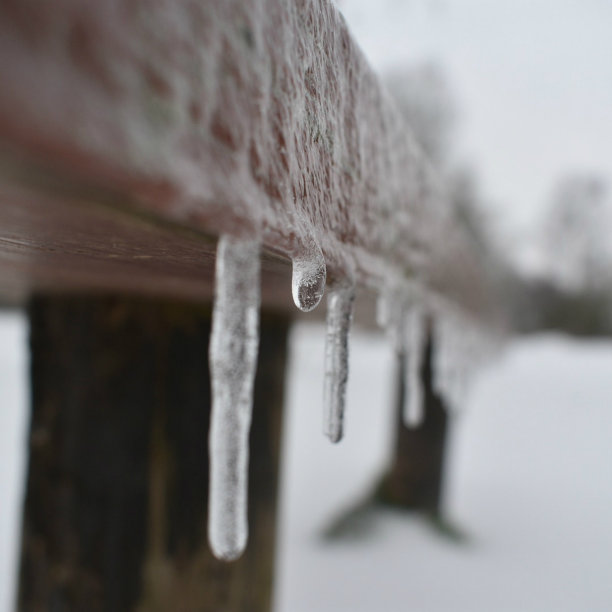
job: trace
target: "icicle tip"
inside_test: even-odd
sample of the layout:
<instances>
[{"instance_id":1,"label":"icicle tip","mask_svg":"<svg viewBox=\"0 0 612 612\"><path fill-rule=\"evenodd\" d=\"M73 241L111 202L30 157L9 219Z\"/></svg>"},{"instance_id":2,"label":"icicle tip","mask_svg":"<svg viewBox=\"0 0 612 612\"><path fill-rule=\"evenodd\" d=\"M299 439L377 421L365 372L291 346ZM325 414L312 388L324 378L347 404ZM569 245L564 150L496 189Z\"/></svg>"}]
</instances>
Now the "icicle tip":
<instances>
[{"instance_id":1,"label":"icicle tip","mask_svg":"<svg viewBox=\"0 0 612 612\"><path fill-rule=\"evenodd\" d=\"M243 541L237 542L218 542L209 536L209 544L215 558L225 562L237 561L243 554L246 548L246 536Z\"/></svg>"}]
</instances>

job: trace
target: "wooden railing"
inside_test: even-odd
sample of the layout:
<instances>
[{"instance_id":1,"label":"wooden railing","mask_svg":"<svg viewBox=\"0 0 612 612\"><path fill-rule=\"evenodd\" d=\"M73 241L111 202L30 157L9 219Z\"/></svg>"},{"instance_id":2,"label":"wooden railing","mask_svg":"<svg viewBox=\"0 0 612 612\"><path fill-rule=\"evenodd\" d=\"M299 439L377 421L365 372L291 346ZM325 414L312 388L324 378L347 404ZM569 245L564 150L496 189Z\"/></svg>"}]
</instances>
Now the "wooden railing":
<instances>
[{"instance_id":1,"label":"wooden railing","mask_svg":"<svg viewBox=\"0 0 612 612\"><path fill-rule=\"evenodd\" d=\"M380 290L384 285L400 285L417 275L424 283L452 300L478 306L472 295L481 293L478 258L444 198L443 190L392 103L350 36L343 19L329 0L270 0L103 2L60 0L44 7L32 0L6 0L0 4L0 154L0 294L5 299L21 299L33 289L115 289L203 298L211 294L211 254L215 236L226 234L259 236L268 255L263 263L264 302L289 307L284 260L323 254L330 278L353 277L359 285Z\"/></svg>"},{"instance_id":2,"label":"wooden railing","mask_svg":"<svg viewBox=\"0 0 612 612\"><path fill-rule=\"evenodd\" d=\"M287 319L291 306L291 262L293 266L293 299L305 311L315 306L326 281L334 289L328 302L328 338L326 392L327 434L334 442L341 438L348 335L354 292L386 295L387 322L404 332L403 300L423 300L432 315L440 303L483 316L491 311L479 253L449 203L442 185L394 105L351 38L342 17L330 0L54 0L0 0L0 302L30 304L33 345L33 441L27 492L21 603L44 607L50 601L103 601L109 610L154 609L188 592L194 609L225 605L234 585L242 585L231 609L267 610L271 595L273 533ZM213 377L213 429L224 430L221 452L212 452L213 489L228 492L227 482L239 492L214 496L211 515L221 526L217 555L234 560L244 547L246 506L234 500L246 497L246 450L255 367L259 267L251 264L262 248L261 304L285 314L260 327L276 341L260 353L260 371L273 370L272 383L255 385L255 395L275 409L256 429L256 475L262 494L251 507L259 518L255 548L232 569L220 569L200 543L200 498L175 536L164 525L170 504L192 503L191 489L202 485L200 466L192 467L205 431L193 436L187 426L168 433L160 422L180 422L182 409L209 402L207 387L189 386L200 371L198 342L208 342L209 315L193 305L213 299L215 245L222 235L218 269L233 271L229 281L217 289L210 358ZM147 537L139 514L136 521L117 498L115 482L79 467L83 461L97 467L124 442L113 469L138 508L150 508ZM99 542L69 518L83 511L117 546L109 566L98 567ZM141 372L136 390L123 382L133 375L131 363L164 370L155 377L161 391ZM81 500L83 490L106 500L122 518L108 526L104 508ZM414 383L427 371L426 403L433 397L431 367L415 358L409 379ZM189 482L167 500L170 473L178 464ZM129 300L133 295L184 300L181 306ZM131 465L133 448L140 448L135 482L121 480ZM100 417L109 406L129 404L118 412L117 426ZM229 414L240 403L245 414L219 424L220 405ZM115 575L123 563L120 544L130 548L129 566L120 581ZM60 509L50 522L37 510L50 500ZM202 589L200 575L215 575L219 591ZM82 548L53 546L69 532ZM230 342L230 330L239 328L252 344ZM70 409L76 384L85 417ZM140 415L145 433L133 427L125 411ZM416 353L422 353L427 329L424 317ZM96 422L108 445L101 444L88 421ZM233 300L249 278L248 299ZM241 447L237 449L234 424L240 421ZM39 429L47 436L40 447L35 446ZM176 408L173 395L190 399ZM239 456L240 477L230 473ZM232 394L225 393L235 382L244 385ZM240 523L228 536L225 523ZM109 298L91 298L97 292L114 294ZM81 337L92 338L86 351ZM184 418L196 421L197 409ZM190 358L189 370L179 361Z\"/></svg>"}]
</instances>

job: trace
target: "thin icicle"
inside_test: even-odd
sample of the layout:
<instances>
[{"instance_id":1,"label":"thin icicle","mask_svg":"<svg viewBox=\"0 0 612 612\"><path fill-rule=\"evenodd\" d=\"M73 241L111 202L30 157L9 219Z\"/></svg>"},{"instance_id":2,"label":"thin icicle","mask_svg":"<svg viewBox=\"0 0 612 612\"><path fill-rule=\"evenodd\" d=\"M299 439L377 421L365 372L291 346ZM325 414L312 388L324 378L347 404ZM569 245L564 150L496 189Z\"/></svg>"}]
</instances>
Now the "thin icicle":
<instances>
[{"instance_id":1,"label":"thin icicle","mask_svg":"<svg viewBox=\"0 0 612 612\"><path fill-rule=\"evenodd\" d=\"M383 328L387 337L392 344L393 348L396 353L402 352L405 347L405 330L404 301L396 291L387 290L379 295L376 306L376 320L378 325Z\"/></svg>"},{"instance_id":2,"label":"thin icicle","mask_svg":"<svg viewBox=\"0 0 612 612\"><path fill-rule=\"evenodd\" d=\"M248 466L248 439L251 420L253 386L257 361L260 293L259 242L224 236L219 239L217 250L215 297L209 355L212 385L212 411L209 438L210 460L210 480L208 538L214 555L220 559L230 561L238 558L245 548L248 534L247 514Z\"/></svg>"},{"instance_id":3,"label":"thin icicle","mask_svg":"<svg viewBox=\"0 0 612 612\"><path fill-rule=\"evenodd\" d=\"M452 314L446 312L438 314L435 326L433 385L435 390L443 399L447 408L452 410L456 408L456 384L458 361L456 357L457 350L456 345L457 339Z\"/></svg>"},{"instance_id":4,"label":"thin icicle","mask_svg":"<svg viewBox=\"0 0 612 612\"><path fill-rule=\"evenodd\" d=\"M328 293L327 304L325 358L324 409L324 433L334 443L339 442L343 435L343 420L348 372L348 339L352 318L355 292L353 284L335 287Z\"/></svg>"},{"instance_id":5,"label":"thin icicle","mask_svg":"<svg viewBox=\"0 0 612 612\"><path fill-rule=\"evenodd\" d=\"M294 257L292 261L293 266L292 275L292 294L295 305L304 312L312 311L320 302L324 292L326 280L326 264L322 253L318 245L312 240L306 252Z\"/></svg>"},{"instance_id":6,"label":"thin icicle","mask_svg":"<svg viewBox=\"0 0 612 612\"><path fill-rule=\"evenodd\" d=\"M421 424L424 414L424 395L421 377L422 360L425 342L425 317L422 302L423 298L421 286L414 282L407 290L402 290L387 288L379 297L377 304L377 323L384 327L398 357L399 374L402 378L401 384L404 391L402 402L403 420L407 427L417 427Z\"/></svg>"},{"instance_id":7,"label":"thin icicle","mask_svg":"<svg viewBox=\"0 0 612 612\"><path fill-rule=\"evenodd\" d=\"M377 298L376 305L376 322L379 327L385 330L388 335L388 328L390 315L389 314L389 308L388 297L386 293L380 293Z\"/></svg>"},{"instance_id":8,"label":"thin icicle","mask_svg":"<svg viewBox=\"0 0 612 612\"><path fill-rule=\"evenodd\" d=\"M407 319L406 334L407 371L404 375L406 376L406 391L404 399L403 414L404 423L407 427L416 428L421 424L424 416L424 394L421 375L425 342L425 322L423 313L419 305L413 305L406 314Z\"/></svg>"}]
</instances>

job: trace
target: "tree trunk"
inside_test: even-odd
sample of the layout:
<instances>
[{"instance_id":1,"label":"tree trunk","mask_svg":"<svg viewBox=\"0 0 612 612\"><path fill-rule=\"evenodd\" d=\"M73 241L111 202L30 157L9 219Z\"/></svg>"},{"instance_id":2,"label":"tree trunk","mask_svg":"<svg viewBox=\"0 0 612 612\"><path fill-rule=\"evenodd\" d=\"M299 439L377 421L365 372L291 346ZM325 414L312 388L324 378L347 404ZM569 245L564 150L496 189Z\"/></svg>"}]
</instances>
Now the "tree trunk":
<instances>
[{"instance_id":1,"label":"tree trunk","mask_svg":"<svg viewBox=\"0 0 612 612\"><path fill-rule=\"evenodd\" d=\"M398 390L396 397L396 438L392 463L382 480L377 493L379 500L387 504L424 512L439 517L442 512L441 502L442 498L444 460L447 432L447 413L440 398L433 389L432 355L434 350L431 333L429 333L424 351L421 373L424 395L424 418L421 425L411 430L404 425L402 416L405 393L404 377L399 374L405 370L405 355L399 357L397 382Z\"/></svg>"},{"instance_id":2,"label":"tree trunk","mask_svg":"<svg viewBox=\"0 0 612 612\"><path fill-rule=\"evenodd\" d=\"M65 612L241 611L256 612L270 611L274 565L279 450L288 322L284 318L263 316L251 436L249 519L250 541L243 558L229 565L215 560L208 550L206 530L208 463L207 445L210 399L207 349L210 331L210 309L193 305L108 297L37 297L30 305L32 368L32 414L29 469L24 514L19 611L55 610Z\"/></svg>"}]
</instances>

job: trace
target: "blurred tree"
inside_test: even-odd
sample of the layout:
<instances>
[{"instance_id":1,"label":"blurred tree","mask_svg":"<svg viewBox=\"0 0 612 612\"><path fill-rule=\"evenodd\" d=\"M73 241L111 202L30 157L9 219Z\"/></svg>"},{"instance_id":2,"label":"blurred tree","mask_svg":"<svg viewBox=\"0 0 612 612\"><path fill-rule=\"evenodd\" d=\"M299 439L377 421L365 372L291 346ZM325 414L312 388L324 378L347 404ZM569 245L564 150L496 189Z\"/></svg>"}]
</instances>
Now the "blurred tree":
<instances>
[{"instance_id":1,"label":"blurred tree","mask_svg":"<svg viewBox=\"0 0 612 612\"><path fill-rule=\"evenodd\" d=\"M395 100L402 115L411 128L416 139L429 159L440 170L444 169L448 163L451 138L456 116L452 94L444 73L436 64L428 63L415 67L396 69L388 73L385 79L385 85Z\"/></svg>"},{"instance_id":2,"label":"blurred tree","mask_svg":"<svg viewBox=\"0 0 612 612\"><path fill-rule=\"evenodd\" d=\"M396 437L393 456L375 492L375 498L378 502L425 512L438 516L441 512L442 481L444 452L447 434L447 420L442 400L432 390L431 354L435 349L430 326L420 374L423 382L424 396L424 417L422 423L414 429L407 429L403 422L403 406L405 393L411 391L404 388L403 377L405 354L398 354L396 405L394 410ZM434 64L429 63L419 66L395 70L387 75L385 82L399 109L421 147L431 162L442 175L448 175L449 142L455 116L450 90L443 72Z\"/></svg>"},{"instance_id":3,"label":"blurred tree","mask_svg":"<svg viewBox=\"0 0 612 612\"><path fill-rule=\"evenodd\" d=\"M406 354L399 353L397 357L396 403L394 412L395 432L394 451L386 470L369 495L331 525L327 532L328 537L336 537L364 529L363 518L369 516L371 510L379 504L414 510L432 518L435 525L445 533L454 536L458 535L444 519L443 504L443 480L445 453L449 421L443 399L436 391L433 384L433 355L436 351L434 330L435 320L430 320L422 358L421 378L424 392L424 418L417 428L407 429L403 421L404 395L409 392L401 374L405 369ZM489 234L489 225L483 213L475 175L468 169L454 166L451 154L451 140L456 117L451 91L443 71L434 64L428 63L420 66L397 69L387 75L385 82L401 113L419 144L444 182L452 211L483 254L482 260L493 265L501 260L495 253ZM471 286L463 290L472 292Z\"/></svg>"},{"instance_id":4,"label":"blurred tree","mask_svg":"<svg viewBox=\"0 0 612 612\"><path fill-rule=\"evenodd\" d=\"M609 203L606 186L603 180L594 175L584 174L567 175L559 181L554 191L549 210L544 220L543 235L544 256L549 277L552 282L563 288L578 291L592 291L610 284L612 259L609 237L611 227Z\"/></svg>"},{"instance_id":5,"label":"blurred tree","mask_svg":"<svg viewBox=\"0 0 612 612\"><path fill-rule=\"evenodd\" d=\"M548 210L542 221L539 246L540 272L536 277L517 277L512 310L512 324L514 329L523 333L552 330L579 336L599 336L612 334L612 252L608 237L612 227L611 202L604 181L594 174L577 173L568 175L559 180L553 192Z\"/></svg>"},{"instance_id":6,"label":"blurred tree","mask_svg":"<svg viewBox=\"0 0 612 612\"><path fill-rule=\"evenodd\" d=\"M402 377L404 355L398 355L398 375L395 413L396 437L393 456L375 491L374 497L377 502L422 512L434 518L437 525L443 525L443 478L445 451L448 429L448 420L443 398L436 393L433 386L432 356L436 349L434 328L436 321L432 320L429 325L426 345L423 349L421 376L424 393L424 417L422 423L414 429L406 428L403 421L404 394L411 391L404 388ZM456 120L456 112L450 87L443 71L435 64L427 63L410 68L397 69L388 74L385 82L401 113L422 149L445 182L446 190L458 223L463 225L481 250L489 248L474 175L467 169L454 167L451 154L451 142Z\"/></svg>"},{"instance_id":7,"label":"blurred tree","mask_svg":"<svg viewBox=\"0 0 612 612\"><path fill-rule=\"evenodd\" d=\"M453 143L458 116L452 90L444 71L434 63L429 62L411 67L397 68L387 74L385 84L395 101L401 114L421 147L443 182L450 210L472 241L489 276L487 286L499 285L499 294L503 293L502 287L509 272L508 262L499 249L497 237L492 221L486 213L486 207L480 192L477 175L472 168L458 162L453 150ZM465 287L464 291L471 291L473 287ZM499 284L496 279L505 279ZM479 265L479 274L483 266Z\"/></svg>"}]
</instances>

